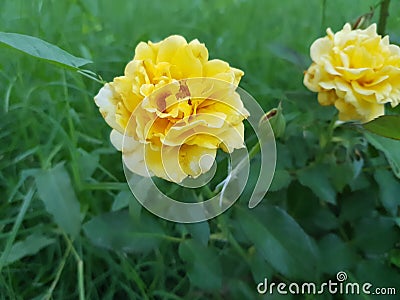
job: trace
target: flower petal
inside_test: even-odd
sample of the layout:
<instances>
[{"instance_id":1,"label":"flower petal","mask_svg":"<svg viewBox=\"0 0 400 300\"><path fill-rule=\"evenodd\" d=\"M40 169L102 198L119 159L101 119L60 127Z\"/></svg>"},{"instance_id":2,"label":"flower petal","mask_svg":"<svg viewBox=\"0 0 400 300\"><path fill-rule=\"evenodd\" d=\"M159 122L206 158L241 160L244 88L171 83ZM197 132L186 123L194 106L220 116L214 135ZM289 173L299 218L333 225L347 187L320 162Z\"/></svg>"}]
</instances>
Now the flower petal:
<instances>
[{"instance_id":1,"label":"flower petal","mask_svg":"<svg viewBox=\"0 0 400 300\"><path fill-rule=\"evenodd\" d=\"M99 110L106 122L111 127L120 131L123 131L122 127L121 127L116 120L116 106L117 102L114 97L114 93L112 87L107 82L100 90L98 94L94 98L95 103L99 108Z\"/></svg>"}]
</instances>

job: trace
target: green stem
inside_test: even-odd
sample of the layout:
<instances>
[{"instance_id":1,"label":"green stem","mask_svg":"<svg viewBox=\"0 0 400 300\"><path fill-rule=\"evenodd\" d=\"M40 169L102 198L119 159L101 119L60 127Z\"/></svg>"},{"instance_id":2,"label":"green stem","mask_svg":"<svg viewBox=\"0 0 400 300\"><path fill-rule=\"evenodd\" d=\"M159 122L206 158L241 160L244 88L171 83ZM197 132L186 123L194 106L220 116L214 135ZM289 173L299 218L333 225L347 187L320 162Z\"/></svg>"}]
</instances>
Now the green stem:
<instances>
[{"instance_id":1,"label":"green stem","mask_svg":"<svg viewBox=\"0 0 400 300\"><path fill-rule=\"evenodd\" d=\"M78 73L94 81L103 85L106 83L105 81L101 79L100 76L88 70L84 70L80 69L76 71L78 72ZM97 78L93 75L97 75L99 78Z\"/></svg>"},{"instance_id":2,"label":"green stem","mask_svg":"<svg viewBox=\"0 0 400 300\"><path fill-rule=\"evenodd\" d=\"M383 36L384 34L385 36L387 19L389 15L389 10L390 0L383 0L380 5L380 13L379 18L377 31L378 33L379 34Z\"/></svg>"},{"instance_id":3,"label":"green stem","mask_svg":"<svg viewBox=\"0 0 400 300\"><path fill-rule=\"evenodd\" d=\"M252 148L249 153L249 160L251 160L260 150L260 144L258 141Z\"/></svg>"},{"instance_id":4,"label":"green stem","mask_svg":"<svg viewBox=\"0 0 400 300\"><path fill-rule=\"evenodd\" d=\"M78 262L78 281L79 295L79 299L81 300L85 300L85 296L84 281L83 263L83 261L81 260L79 261Z\"/></svg>"},{"instance_id":5,"label":"green stem","mask_svg":"<svg viewBox=\"0 0 400 300\"><path fill-rule=\"evenodd\" d=\"M126 183L114 182L104 182L102 183L83 183L81 187L82 190L126 190L127 186L127 184Z\"/></svg>"}]
</instances>

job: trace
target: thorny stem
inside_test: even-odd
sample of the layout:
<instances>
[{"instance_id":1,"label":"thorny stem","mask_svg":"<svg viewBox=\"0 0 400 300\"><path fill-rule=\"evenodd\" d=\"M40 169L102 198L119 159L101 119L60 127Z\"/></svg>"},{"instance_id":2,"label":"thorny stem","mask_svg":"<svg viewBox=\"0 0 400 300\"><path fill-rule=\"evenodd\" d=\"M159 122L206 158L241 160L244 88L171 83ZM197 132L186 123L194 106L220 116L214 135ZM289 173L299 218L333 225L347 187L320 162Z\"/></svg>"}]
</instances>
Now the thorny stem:
<instances>
[{"instance_id":1,"label":"thorny stem","mask_svg":"<svg viewBox=\"0 0 400 300\"><path fill-rule=\"evenodd\" d=\"M383 0L380 5L380 12L378 24L378 28L377 30L379 35L385 35L387 19L389 15L389 10L390 0Z\"/></svg>"}]
</instances>

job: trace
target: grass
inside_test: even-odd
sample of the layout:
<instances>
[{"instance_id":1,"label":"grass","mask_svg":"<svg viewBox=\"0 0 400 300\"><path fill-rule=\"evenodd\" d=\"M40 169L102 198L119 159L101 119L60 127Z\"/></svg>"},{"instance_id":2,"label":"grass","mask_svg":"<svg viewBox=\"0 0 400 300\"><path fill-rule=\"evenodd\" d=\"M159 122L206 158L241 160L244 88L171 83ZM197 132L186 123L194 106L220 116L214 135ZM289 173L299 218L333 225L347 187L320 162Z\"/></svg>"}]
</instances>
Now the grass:
<instances>
[{"instance_id":1,"label":"grass","mask_svg":"<svg viewBox=\"0 0 400 300\"><path fill-rule=\"evenodd\" d=\"M71 177L71 183L81 206L81 216L84 221L110 210L117 195L127 191L120 155L109 143L109 128L100 116L93 99L101 85L80 75L24 55L3 46L0 53L0 189L1 193L0 212L0 299L205 299L209 297L239 299L255 297L255 285L245 266L235 263L248 255L248 249L243 249L241 237L237 242L232 234L227 241L223 235L218 235L222 221L210 222L211 237L210 245L220 250L218 256L231 278L224 279L222 292L213 294L194 288L186 273L187 268L178 253L184 230L178 225L158 220L167 233L154 251L134 254L110 251L96 246L81 232L73 241L56 224L39 199L31 173L36 169L49 169L63 161ZM0 27L2 31L22 33L42 38L76 55L91 59L94 63L88 67L108 81L122 73L125 64L132 58L135 45L140 41L159 40L171 34L181 34L189 40L196 38L206 43L212 58L220 58L245 71L242 86L258 100L266 111L277 104L284 92L305 91L302 82L302 72L309 62L308 53L310 44L329 27L338 31L346 21L353 21L376 4L377 0L333 1L310 0L306 2L294 0L268 1L233 0L197 1L111 1L81 0L67 1L45 0L5 0L0 11ZM54 241L36 253L7 264L6 255L17 241L22 241L34 233L50 238ZM400 3L393 0L387 30L399 42L400 16L393 13L400 10ZM229 224L222 232L232 230Z\"/></svg>"}]
</instances>

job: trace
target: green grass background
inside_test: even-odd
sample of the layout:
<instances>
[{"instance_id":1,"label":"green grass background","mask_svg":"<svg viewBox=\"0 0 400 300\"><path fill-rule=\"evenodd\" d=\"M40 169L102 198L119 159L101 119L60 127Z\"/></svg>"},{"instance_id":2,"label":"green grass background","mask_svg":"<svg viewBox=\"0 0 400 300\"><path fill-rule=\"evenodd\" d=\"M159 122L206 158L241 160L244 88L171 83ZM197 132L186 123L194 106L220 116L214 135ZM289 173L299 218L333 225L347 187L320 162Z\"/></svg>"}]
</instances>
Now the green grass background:
<instances>
[{"instance_id":1,"label":"green grass background","mask_svg":"<svg viewBox=\"0 0 400 300\"><path fill-rule=\"evenodd\" d=\"M115 198L129 195L123 173L120 154L109 143L109 128L102 119L92 98L102 86L78 74L30 57L6 47L0 47L0 252L14 236L13 244L35 234L47 239L40 244L49 244L33 255L28 255L2 267L0 275L0 299L76 299L84 294L87 299L257 299L255 273L267 275L290 281L268 265L254 263L249 266L243 257L259 249L237 233L237 241L223 238L222 218L210 222L211 239L207 248L221 256L221 270L204 270L187 277L188 265L178 253L183 231L179 226L150 217L168 233L154 250L131 254L122 250L112 251L98 247L81 232L74 241L59 228L40 200L29 171L36 168L48 170L63 161L80 204L82 223L116 207ZM158 41L172 34L181 34L189 40L196 38L205 43L212 58L219 58L246 72L240 85L258 100L265 110L271 109L288 93L307 95L308 99L288 107L289 120L293 120L299 111L315 110L316 97L306 92L302 84L303 71L310 62L308 55L310 43L324 34L326 26L338 31L345 22L351 22L377 4L378 0L309 0L252 1L248 0L182 1L31 0L4 0L0 6L0 30L36 36L56 45L75 55L91 59L94 63L87 66L108 81L122 73L125 65L133 56L135 45L140 41ZM322 234L317 223L329 223L329 218L322 216L307 216L304 211L292 209L313 197L307 189L297 194L289 189L284 202L281 194L272 193L270 201L288 212L315 241L332 232L357 231L352 216L361 210L366 216L383 211L376 202L379 187L375 184L372 189L375 194L364 191L363 197L368 204L349 205L345 228L324 229ZM400 1L392 1L387 30L394 42L400 42ZM382 274L383 284L399 283L399 270L387 264ZM392 245L379 252L381 258L394 249L400 233L388 225L392 235L382 237ZM278 146L278 154L312 151L296 139L295 147ZM196 277L223 282L217 290L196 285ZM364 269L356 270L356 263L349 263L354 275L377 271L367 263ZM375 252L362 253L355 249L359 263L372 259ZM319 277L335 274L333 257L325 257L325 261L334 267ZM343 207L332 205L329 211L338 216ZM291 206L291 201L298 196L300 200ZM299 128L288 125L289 132ZM372 222L364 228L376 228ZM30 201L29 206L24 213L24 205ZM315 199L318 207L326 207ZM308 116L310 122L318 117ZM291 188L300 188L296 182Z\"/></svg>"}]
</instances>

